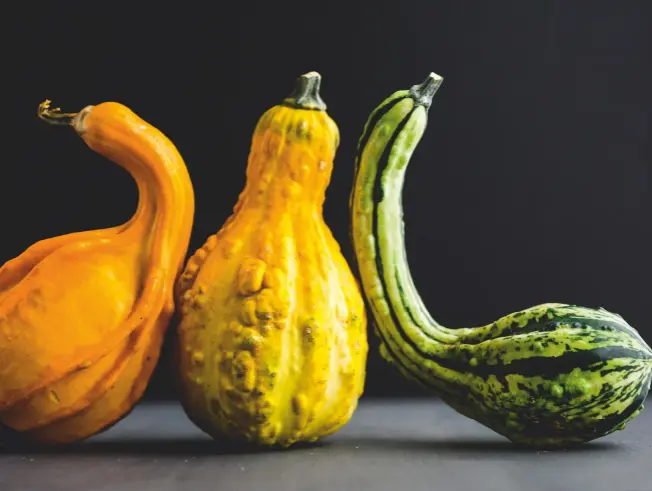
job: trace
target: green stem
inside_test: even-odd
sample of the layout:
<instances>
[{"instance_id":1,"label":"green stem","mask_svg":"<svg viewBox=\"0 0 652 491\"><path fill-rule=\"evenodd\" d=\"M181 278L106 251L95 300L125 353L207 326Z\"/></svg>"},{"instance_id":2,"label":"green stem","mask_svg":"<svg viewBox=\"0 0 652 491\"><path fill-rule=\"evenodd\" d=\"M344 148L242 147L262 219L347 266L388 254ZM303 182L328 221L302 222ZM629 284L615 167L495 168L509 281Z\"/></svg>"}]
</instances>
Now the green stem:
<instances>
[{"instance_id":1,"label":"green stem","mask_svg":"<svg viewBox=\"0 0 652 491\"><path fill-rule=\"evenodd\" d=\"M290 95L284 99L283 104L294 108L312 110L325 111L327 107L320 95L321 76L316 70L302 75L297 80L294 89Z\"/></svg>"}]
</instances>

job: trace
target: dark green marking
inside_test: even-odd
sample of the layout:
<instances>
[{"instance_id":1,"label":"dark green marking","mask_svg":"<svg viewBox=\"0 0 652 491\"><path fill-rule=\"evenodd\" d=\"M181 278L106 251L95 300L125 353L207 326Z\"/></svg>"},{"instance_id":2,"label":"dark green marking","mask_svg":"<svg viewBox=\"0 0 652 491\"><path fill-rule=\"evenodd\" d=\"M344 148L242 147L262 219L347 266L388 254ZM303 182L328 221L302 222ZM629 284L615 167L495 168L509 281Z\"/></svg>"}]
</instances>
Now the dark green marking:
<instances>
[{"instance_id":1,"label":"dark green marking","mask_svg":"<svg viewBox=\"0 0 652 491\"><path fill-rule=\"evenodd\" d=\"M636 330L619 315L605 310L562 304L542 304L506 316L486 326L452 329L442 326L432 319L419 296L409 271L403 233L401 196L404 174L412 154L424 132L430 103L442 80L432 73L423 84L392 94L371 113L359 142L355 159L354 186L350 200L355 266L360 277L367 306L371 312L381 343L383 356L394 364L406 377L432 389L460 413L474 419L517 443L540 446L560 446L593 440L621 428L641 411L652 378L652 351Z\"/></svg>"}]
</instances>

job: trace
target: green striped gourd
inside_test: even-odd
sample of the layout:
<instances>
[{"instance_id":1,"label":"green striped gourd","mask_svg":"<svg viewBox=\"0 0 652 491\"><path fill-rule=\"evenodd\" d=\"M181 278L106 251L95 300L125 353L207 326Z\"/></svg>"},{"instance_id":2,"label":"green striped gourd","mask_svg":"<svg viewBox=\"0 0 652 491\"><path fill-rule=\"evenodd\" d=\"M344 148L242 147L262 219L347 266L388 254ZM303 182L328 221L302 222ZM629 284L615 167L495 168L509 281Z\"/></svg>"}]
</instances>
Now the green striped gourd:
<instances>
[{"instance_id":1,"label":"green striped gourd","mask_svg":"<svg viewBox=\"0 0 652 491\"><path fill-rule=\"evenodd\" d=\"M506 316L486 326L453 329L442 326L431 317L417 291L410 273L405 251L401 196L406 168L425 130L431 101L442 81L441 77L431 73L425 82L410 89L397 91L379 105L370 115L358 145L353 189L350 200L351 232L359 276L381 345L380 353L406 377L430 389L459 413L473 419L518 444L552 447L590 441L622 428L640 412L650 387L652 367L652 351L638 333L620 316L605 310L555 303L542 304Z\"/></svg>"}]
</instances>

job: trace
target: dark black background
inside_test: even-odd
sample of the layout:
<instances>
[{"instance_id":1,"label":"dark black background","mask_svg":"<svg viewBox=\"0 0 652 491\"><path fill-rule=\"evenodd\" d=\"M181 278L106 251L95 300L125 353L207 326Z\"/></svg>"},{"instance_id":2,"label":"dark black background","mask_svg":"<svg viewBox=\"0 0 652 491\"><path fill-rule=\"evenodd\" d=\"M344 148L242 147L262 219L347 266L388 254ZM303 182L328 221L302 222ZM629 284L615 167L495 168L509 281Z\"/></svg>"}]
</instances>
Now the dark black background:
<instances>
[{"instance_id":1,"label":"dark black background","mask_svg":"<svg viewBox=\"0 0 652 491\"><path fill-rule=\"evenodd\" d=\"M600 306L620 313L652 341L651 294L652 207L650 189L651 40L652 8L647 1L491 1L429 0L390 2L250 2L42 2L15 3L3 16L3 113L0 262L13 257L36 240L73 231L113 225L128 219L137 204L136 188L127 173L91 152L73 132L51 127L36 119L36 106L47 97L69 112L108 100L121 101L167 134L183 154L194 182L197 209L190 251L200 246L227 218L242 186L252 130L261 114L288 94L297 75L315 69L323 75L322 95L343 136L323 213L350 261L347 209L355 144L370 111L391 92L414 85L433 70L446 78L431 110L429 128L410 165L404 192L407 246L415 280L434 316L449 326L484 324L517 309L552 301ZM371 333L367 395L418 393L378 357L376 337ZM150 397L173 395L165 357L149 389Z\"/></svg>"}]
</instances>

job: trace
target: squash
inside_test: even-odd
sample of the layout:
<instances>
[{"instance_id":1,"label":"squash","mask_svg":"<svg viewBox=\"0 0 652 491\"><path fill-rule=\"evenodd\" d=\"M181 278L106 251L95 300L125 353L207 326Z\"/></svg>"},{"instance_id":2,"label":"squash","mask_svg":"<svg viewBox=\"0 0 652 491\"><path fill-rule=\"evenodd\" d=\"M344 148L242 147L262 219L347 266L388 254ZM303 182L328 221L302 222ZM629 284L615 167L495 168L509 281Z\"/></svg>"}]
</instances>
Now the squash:
<instances>
[{"instance_id":1,"label":"squash","mask_svg":"<svg viewBox=\"0 0 652 491\"><path fill-rule=\"evenodd\" d=\"M255 129L246 172L246 184L231 215L221 229L193 254L178 282L179 321L177 343L181 399L189 419L213 438L279 448L298 442L314 441L338 430L351 418L363 389L367 351L366 318L363 300L355 279L321 213L339 139L338 126L328 115L319 93L321 77L314 71L300 77L292 94L262 115Z\"/></svg>"},{"instance_id":2,"label":"squash","mask_svg":"<svg viewBox=\"0 0 652 491\"><path fill-rule=\"evenodd\" d=\"M47 101L39 106L39 118L54 124L71 125L91 149L126 169L138 183L139 199L137 210L129 221L119 226L64 235L39 241L0 268L0 421L28 441L50 444L72 443L96 434L124 417L140 399L158 359L164 335L174 312L174 285L187 253L194 213L193 188L183 159L170 140L123 105L112 102L87 107L77 114L63 114Z\"/></svg>"},{"instance_id":3,"label":"squash","mask_svg":"<svg viewBox=\"0 0 652 491\"><path fill-rule=\"evenodd\" d=\"M403 230L401 194L406 170L415 149L424 133L431 101L443 79L432 73L422 84L393 93L370 114L359 142L356 159L354 184L350 200L351 235L361 283L381 341L381 354L407 378L431 390L458 412L473 419L518 444L547 447L556 447L590 441L622 428L640 412L650 387L652 368L652 351L636 330L620 316L606 310L555 303L542 304L513 313L485 326L453 329L442 326L431 317L417 291L407 262Z\"/></svg>"}]
</instances>

